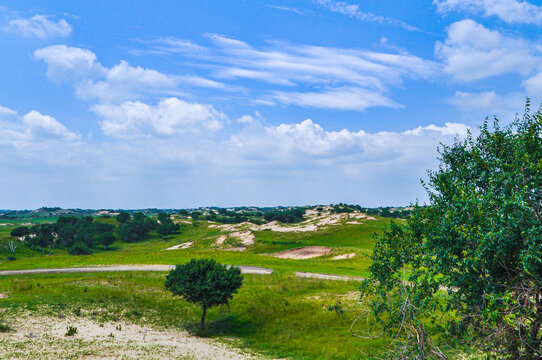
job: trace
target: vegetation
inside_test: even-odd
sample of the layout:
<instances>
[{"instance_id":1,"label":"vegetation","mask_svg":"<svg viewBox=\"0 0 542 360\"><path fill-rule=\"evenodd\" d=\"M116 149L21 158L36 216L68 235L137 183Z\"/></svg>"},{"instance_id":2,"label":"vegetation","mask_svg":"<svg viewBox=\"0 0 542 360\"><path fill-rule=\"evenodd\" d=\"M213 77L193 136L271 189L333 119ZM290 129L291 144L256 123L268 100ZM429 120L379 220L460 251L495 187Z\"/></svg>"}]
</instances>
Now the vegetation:
<instances>
[{"instance_id":1,"label":"vegetation","mask_svg":"<svg viewBox=\"0 0 542 360\"><path fill-rule=\"evenodd\" d=\"M373 313L389 333L394 333L402 339L396 346L393 358L441 358L442 354L429 338L445 326L448 334L463 340L471 340L487 353L505 359L541 359L542 353L542 112L531 114L527 106L524 117L501 129L496 119L492 129L486 121L476 138L471 137L442 148L439 171L430 172L427 186L431 206L423 207L416 206L405 227L392 224L378 239L372 257L373 263L370 268L373 277L362 286L363 296L369 300ZM447 296L442 296L441 289L447 289Z\"/></svg>"},{"instance_id":2,"label":"vegetation","mask_svg":"<svg viewBox=\"0 0 542 360\"><path fill-rule=\"evenodd\" d=\"M180 225L178 224L173 223L171 219L170 215L169 215L165 213L159 213L158 216L158 220L159 224L156 228L156 232L162 237L176 233L180 229Z\"/></svg>"},{"instance_id":3,"label":"vegetation","mask_svg":"<svg viewBox=\"0 0 542 360\"><path fill-rule=\"evenodd\" d=\"M269 222L274 221L278 221L284 223L297 223L303 221L303 217L305 212L305 208L293 208L290 209L270 211L264 214L265 221Z\"/></svg>"},{"instance_id":4,"label":"vegetation","mask_svg":"<svg viewBox=\"0 0 542 360\"><path fill-rule=\"evenodd\" d=\"M142 212L136 212L131 220L129 219L120 225L118 231L121 239L126 242L138 242L147 239L148 235L150 231L156 229L158 225L155 221L150 218L146 217Z\"/></svg>"},{"instance_id":5,"label":"vegetation","mask_svg":"<svg viewBox=\"0 0 542 360\"><path fill-rule=\"evenodd\" d=\"M182 265L177 265L166 277L165 287L175 295L181 296L186 300L192 303L196 303L200 305L202 309L201 324L201 329L205 329L205 320L207 309L219 305L228 305L233 296L242 285L243 278L239 267L229 267L219 264L214 259L204 259L196 260L192 259L189 263Z\"/></svg>"},{"instance_id":6,"label":"vegetation","mask_svg":"<svg viewBox=\"0 0 542 360\"><path fill-rule=\"evenodd\" d=\"M96 244L100 244L107 248L115 239L113 235L114 226L106 223L98 222L94 222L92 217L88 216L81 218L70 216L68 217L59 217L56 223L52 224L41 224L30 227L18 227L11 231L11 236L19 236L25 233L24 242L32 248L39 248L43 252L48 248L50 254L56 246L70 249L74 248L91 247Z\"/></svg>"}]
</instances>

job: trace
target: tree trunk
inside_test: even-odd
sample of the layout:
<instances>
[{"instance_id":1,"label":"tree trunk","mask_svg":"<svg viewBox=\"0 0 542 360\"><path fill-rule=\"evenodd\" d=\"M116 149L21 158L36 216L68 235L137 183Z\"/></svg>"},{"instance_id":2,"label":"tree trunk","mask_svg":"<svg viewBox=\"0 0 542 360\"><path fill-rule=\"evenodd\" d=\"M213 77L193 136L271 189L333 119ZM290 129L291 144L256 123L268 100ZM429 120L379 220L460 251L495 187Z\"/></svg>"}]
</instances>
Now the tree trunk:
<instances>
[{"instance_id":1,"label":"tree trunk","mask_svg":"<svg viewBox=\"0 0 542 360\"><path fill-rule=\"evenodd\" d=\"M204 330L205 328L205 319L207 307L204 305L202 305L202 310L201 325L201 329Z\"/></svg>"}]
</instances>

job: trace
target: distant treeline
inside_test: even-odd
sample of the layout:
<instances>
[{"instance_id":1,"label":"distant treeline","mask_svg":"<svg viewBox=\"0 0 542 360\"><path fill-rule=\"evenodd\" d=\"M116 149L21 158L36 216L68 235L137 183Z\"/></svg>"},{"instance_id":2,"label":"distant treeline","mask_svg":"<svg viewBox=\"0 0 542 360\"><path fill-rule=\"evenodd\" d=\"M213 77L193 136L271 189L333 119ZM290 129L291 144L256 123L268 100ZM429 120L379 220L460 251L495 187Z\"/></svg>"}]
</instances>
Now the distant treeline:
<instances>
[{"instance_id":1,"label":"distant treeline","mask_svg":"<svg viewBox=\"0 0 542 360\"><path fill-rule=\"evenodd\" d=\"M233 211L221 208L211 209L204 212L199 210L190 212L182 210L177 213L182 216L190 216L194 221L199 219L228 224L235 224L245 222L250 222L259 225L273 221L279 221L283 223L295 223L303 221L306 207L296 207L294 208L276 208L272 210L261 211L257 210L243 210Z\"/></svg>"},{"instance_id":2,"label":"distant treeline","mask_svg":"<svg viewBox=\"0 0 542 360\"><path fill-rule=\"evenodd\" d=\"M71 254L76 255L89 254L92 248L98 246L108 247L117 239L127 242L137 242L147 239L150 231L155 230L162 237L176 232L180 229L179 225L172 222L169 215L162 213L158 214L158 221L146 216L142 213L136 213L132 216L123 212L116 217L116 225L102 221L97 221L91 216L80 217L72 216L62 216L57 219L56 223L35 225L31 227L20 226L12 230L10 235L16 237L24 237L24 242L32 249L37 248L50 253L56 248L65 248Z\"/></svg>"}]
</instances>

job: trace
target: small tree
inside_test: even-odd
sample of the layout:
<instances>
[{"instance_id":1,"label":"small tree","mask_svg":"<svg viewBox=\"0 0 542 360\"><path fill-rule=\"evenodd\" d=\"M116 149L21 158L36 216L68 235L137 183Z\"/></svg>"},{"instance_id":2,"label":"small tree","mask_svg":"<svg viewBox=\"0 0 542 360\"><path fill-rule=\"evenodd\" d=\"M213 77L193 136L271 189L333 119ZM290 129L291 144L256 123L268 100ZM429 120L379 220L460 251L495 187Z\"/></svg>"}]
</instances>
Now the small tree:
<instances>
[{"instance_id":1,"label":"small tree","mask_svg":"<svg viewBox=\"0 0 542 360\"><path fill-rule=\"evenodd\" d=\"M198 304L202 307L201 329L205 329L205 318L207 309L214 306L228 304L242 284L243 279L240 268L236 267L229 267L219 264L213 259L202 259L198 260L192 259L189 263L182 265L177 265L166 277L165 287L175 295L181 296L187 301Z\"/></svg>"}]
</instances>

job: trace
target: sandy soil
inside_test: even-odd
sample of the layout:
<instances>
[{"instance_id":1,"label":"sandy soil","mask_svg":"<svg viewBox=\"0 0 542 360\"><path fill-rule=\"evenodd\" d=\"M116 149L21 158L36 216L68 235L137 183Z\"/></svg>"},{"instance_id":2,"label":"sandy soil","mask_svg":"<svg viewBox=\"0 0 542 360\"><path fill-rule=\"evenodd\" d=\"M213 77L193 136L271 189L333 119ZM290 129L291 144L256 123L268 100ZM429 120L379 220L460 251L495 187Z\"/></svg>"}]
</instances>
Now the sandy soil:
<instances>
[{"instance_id":1,"label":"sandy soil","mask_svg":"<svg viewBox=\"0 0 542 360\"><path fill-rule=\"evenodd\" d=\"M210 339L195 337L181 331L160 331L123 322L107 323L98 323L86 318L72 317L57 318L26 314L15 317L11 325L15 332L5 333L0 338L0 358L5 359L185 359L231 360L264 359L265 357L252 354ZM77 333L72 336L65 336L68 325L77 327Z\"/></svg>"},{"instance_id":2,"label":"sandy soil","mask_svg":"<svg viewBox=\"0 0 542 360\"><path fill-rule=\"evenodd\" d=\"M194 243L192 242L188 242L180 244L179 244L168 248L164 250L170 250L185 249L189 247Z\"/></svg>"},{"instance_id":3,"label":"sandy soil","mask_svg":"<svg viewBox=\"0 0 542 360\"><path fill-rule=\"evenodd\" d=\"M332 257L331 260L337 260L348 259L352 258L357 254L353 253L348 253L350 254L343 254Z\"/></svg>"},{"instance_id":4,"label":"sandy soil","mask_svg":"<svg viewBox=\"0 0 542 360\"><path fill-rule=\"evenodd\" d=\"M305 278L312 278L326 280L332 280L353 281L360 281L364 280L364 278L352 276L334 275L315 273L299 272L295 272L296 277Z\"/></svg>"},{"instance_id":5,"label":"sandy soil","mask_svg":"<svg viewBox=\"0 0 542 360\"><path fill-rule=\"evenodd\" d=\"M333 214L329 213L330 207L325 207L323 212L318 215L318 211L314 209L309 209L305 211L305 220L299 224L293 225L287 225L274 221L261 225L256 225L249 222L245 222L237 224L213 224L208 227L219 229L226 233L263 231L268 230L276 232L309 232L316 231L323 227L328 226L338 225L344 222L351 224L358 224L363 221L370 220L377 220L373 217L370 217L363 213L347 213Z\"/></svg>"},{"instance_id":6,"label":"sandy soil","mask_svg":"<svg viewBox=\"0 0 542 360\"><path fill-rule=\"evenodd\" d=\"M271 256L284 259L307 259L321 256L329 254L332 250L331 248L322 246L307 246L305 247L282 251L272 254Z\"/></svg>"},{"instance_id":7,"label":"sandy soil","mask_svg":"<svg viewBox=\"0 0 542 360\"><path fill-rule=\"evenodd\" d=\"M221 245L226 241L227 237L226 235L222 235L218 237L215 244L217 245Z\"/></svg>"}]
</instances>

